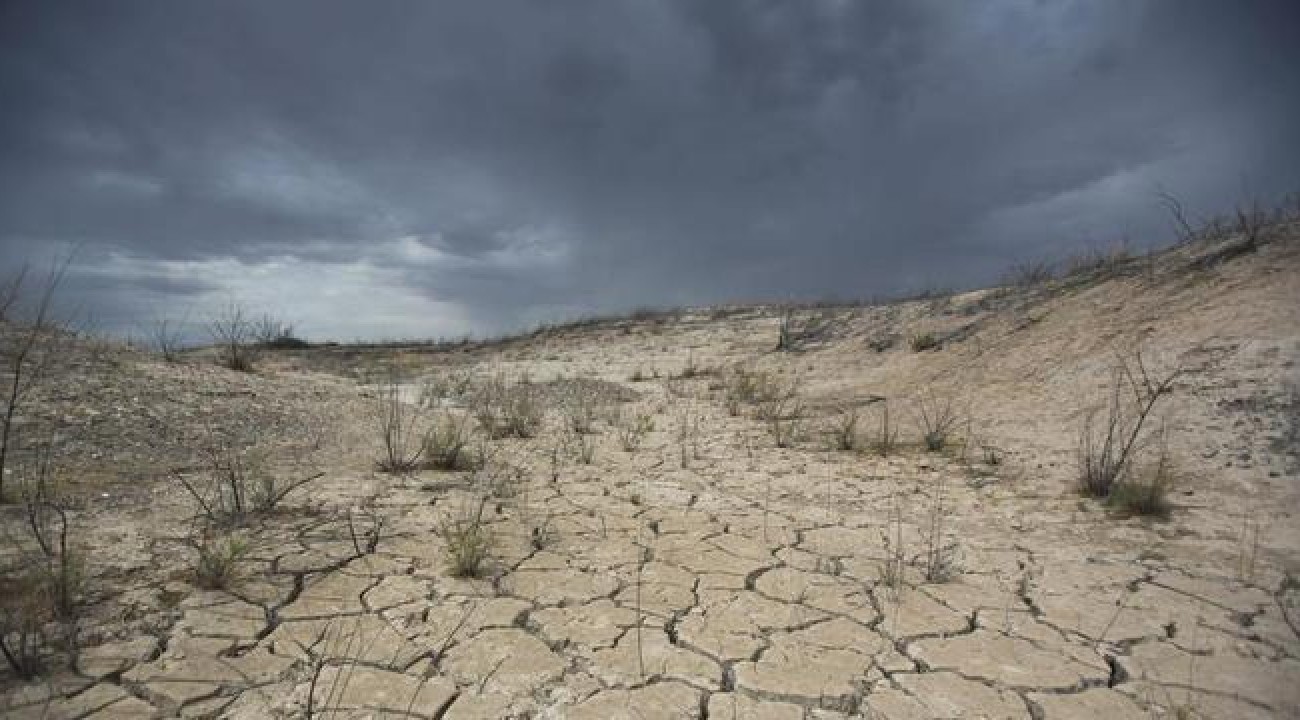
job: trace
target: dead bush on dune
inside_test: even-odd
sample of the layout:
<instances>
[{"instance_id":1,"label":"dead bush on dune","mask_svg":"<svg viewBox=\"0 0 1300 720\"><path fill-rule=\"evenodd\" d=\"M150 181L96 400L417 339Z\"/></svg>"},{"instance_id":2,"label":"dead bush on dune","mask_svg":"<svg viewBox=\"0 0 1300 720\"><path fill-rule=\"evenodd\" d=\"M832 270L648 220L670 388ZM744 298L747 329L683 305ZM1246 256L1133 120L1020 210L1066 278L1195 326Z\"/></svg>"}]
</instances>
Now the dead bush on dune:
<instances>
[{"instance_id":1,"label":"dead bush on dune","mask_svg":"<svg viewBox=\"0 0 1300 720\"><path fill-rule=\"evenodd\" d=\"M241 372L252 372L259 356L259 348L256 341L255 325L251 316L242 306L232 303L219 311L208 323L208 332L218 353L218 362L226 368Z\"/></svg>"},{"instance_id":2,"label":"dead bush on dune","mask_svg":"<svg viewBox=\"0 0 1300 720\"><path fill-rule=\"evenodd\" d=\"M179 362L184 348L184 328L187 320L183 317L179 322L166 317L157 317L144 329L146 346L166 362L171 363Z\"/></svg>"},{"instance_id":3,"label":"dead bush on dune","mask_svg":"<svg viewBox=\"0 0 1300 720\"><path fill-rule=\"evenodd\" d=\"M1181 364L1158 376L1152 374L1140 349L1116 357L1112 368L1107 400L1104 405L1092 408L1086 413L1080 429L1077 455L1079 488L1084 494L1098 498L1108 498L1117 485L1122 483L1146 440L1144 429L1158 403L1171 392L1174 384L1186 370Z\"/></svg>"}]
</instances>

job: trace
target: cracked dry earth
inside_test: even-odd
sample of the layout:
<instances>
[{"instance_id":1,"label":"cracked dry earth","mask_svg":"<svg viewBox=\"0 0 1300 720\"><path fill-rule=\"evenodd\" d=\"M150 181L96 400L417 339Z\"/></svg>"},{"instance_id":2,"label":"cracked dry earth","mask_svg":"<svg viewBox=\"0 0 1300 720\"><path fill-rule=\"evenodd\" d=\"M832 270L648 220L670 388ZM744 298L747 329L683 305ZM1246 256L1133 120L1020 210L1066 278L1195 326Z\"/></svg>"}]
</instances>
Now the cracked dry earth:
<instances>
[{"instance_id":1,"label":"cracked dry earth","mask_svg":"<svg viewBox=\"0 0 1300 720\"><path fill-rule=\"evenodd\" d=\"M1145 288L1143 304L1114 282L1042 302L1028 330L1018 314L990 309L976 337L922 357L902 349L870 354L853 328L881 322L866 312L827 347L801 354L769 354L777 319L768 314L603 328L444 358L406 358L421 372L440 364L598 378L636 391L622 406L651 413L657 426L637 452L624 452L608 424L598 425L595 461L553 460L559 417L535 439L498 442L521 479L486 505L492 547L484 578L459 580L449 574L442 524L476 498L473 474L425 471L408 477L379 477L368 469L376 450L358 439L323 479L248 536L253 548L229 591L203 591L186 583L177 535L185 504L172 488L157 491L148 507L86 510L98 544L124 568L96 615L102 632L80 651L74 670L35 684L8 683L6 717L304 717L310 705L317 717L470 718L1126 718L1280 718L1300 716L1297 562L1294 432L1266 408L1287 408L1283 385L1296 372L1297 311L1275 301L1296 287L1294 244L1256 261L1284 269L1261 283L1257 268L1224 269L1193 294L1177 283ZM1178 391L1179 454L1187 468L1168 522L1119 518L1070 490L1070 449L1080 400L1065 388L1102 388L1104 344L1080 345L1090 323L1114 323L1117 311L1160 320L1145 341L1195 359L1205 346L1186 326L1261 300L1272 296L1272 310L1238 322L1217 364L1194 368ZM728 413L711 376L630 382L635 368L676 373L687 363L715 366L746 359L804 377L811 412L829 422L831 401L874 393L901 398L923 378L965 389L974 421L1005 454L999 464L906 448L888 457L827 450L815 416L805 438L790 448L775 447L762 422ZM933 583L924 577L924 552L938 517L941 537L957 546L951 577ZM374 553L358 554L344 518L360 504L384 521ZM903 327L967 323L973 313L919 304L901 309ZM674 419L684 406L700 416L698 445L682 463ZM885 583L893 547L906 559L900 582ZM155 538L132 550L129 538Z\"/></svg>"}]
</instances>

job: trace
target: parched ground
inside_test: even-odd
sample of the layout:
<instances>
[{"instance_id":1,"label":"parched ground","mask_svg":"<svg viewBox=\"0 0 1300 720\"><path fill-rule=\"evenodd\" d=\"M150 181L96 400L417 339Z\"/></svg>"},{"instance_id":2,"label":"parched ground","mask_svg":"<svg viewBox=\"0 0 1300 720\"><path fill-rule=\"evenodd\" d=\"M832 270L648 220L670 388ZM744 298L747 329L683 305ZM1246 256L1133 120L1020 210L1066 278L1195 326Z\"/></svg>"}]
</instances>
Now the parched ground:
<instances>
[{"instance_id":1,"label":"parched ground","mask_svg":"<svg viewBox=\"0 0 1300 720\"><path fill-rule=\"evenodd\" d=\"M256 376L231 373L196 361L176 367L121 349L92 354L41 404L77 441L68 449L79 539L89 552L85 615L72 671L53 669L39 683L3 679L5 717L306 717L533 718L1280 718L1300 716L1300 463L1300 301L1300 247L1294 226L1255 251L1235 256L1219 246L1192 246L1044 286L835 310L825 331L795 352L775 352L779 315L771 308L722 309L573 326L497 344L457 348L322 348L279 354ZM410 378L524 373L546 390L548 420L536 438L491 442L494 463L515 470L485 505L491 548L483 578L458 580L449 573L445 524L481 500L480 474L426 471L403 476L376 474L375 389L351 379L396 366ZM212 424L270 443L306 424L328 427L329 445L314 459L325 475L240 532L251 548L228 590L202 590L192 585L191 503L167 471L193 462L189 452ZM1140 349L1152 370L1186 369L1159 409L1178 479L1168 520L1124 518L1074 491L1074 452L1079 424L1090 406L1104 398L1115 354ZM737 364L799 383L807 415L796 443L781 449L749 405L733 416L725 399L725 375ZM916 446L915 401L918 394L952 400L962 415L952 451L928 454ZM830 431L850 405L861 408L859 435L866 446L887 406L905 445L890 455L834 449ZM593 461L581 463L562 433L564 397L576 389L600 400ZM655 427L633 453L620 444L614 413L649 415ZM928 551L938 545L948 577L926 578ZM910 337L933 334L939 346L914 353ZM373 553L353 540L380 526ZM901 578L888 571L901 551Z\"/></svg>"}]
</instances>

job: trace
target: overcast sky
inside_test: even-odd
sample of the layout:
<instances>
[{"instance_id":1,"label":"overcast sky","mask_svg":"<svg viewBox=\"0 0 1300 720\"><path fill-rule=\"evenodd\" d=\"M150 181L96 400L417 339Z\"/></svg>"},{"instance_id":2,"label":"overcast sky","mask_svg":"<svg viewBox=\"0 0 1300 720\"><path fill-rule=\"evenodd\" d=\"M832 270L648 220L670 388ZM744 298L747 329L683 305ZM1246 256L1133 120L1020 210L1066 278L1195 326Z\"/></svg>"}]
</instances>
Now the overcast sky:
<instances>
[{"instance_id":1,"label":"overcast sky","mask_svg":"<svg viewBox=\"0 0 1300 720\"><path fill-rule=\"evenodd\" d=\"M586 1L524 2L31 2L0 2L0 272L79 246L66 289L102 328L123 332L158 314L199 318L231 299L284 316L308 337L340 339L496 333L544 320L651 305L701 304L732 300L869 296L989 281L1014 260L1055 256L1127 237L1137 247L1172 235L1155 196L1166 188L1197 213L1219 212L1248 196L1271 200L1300 186L1300 15L1294 2L1115 2Z\"/></svg>"}]
</instances>

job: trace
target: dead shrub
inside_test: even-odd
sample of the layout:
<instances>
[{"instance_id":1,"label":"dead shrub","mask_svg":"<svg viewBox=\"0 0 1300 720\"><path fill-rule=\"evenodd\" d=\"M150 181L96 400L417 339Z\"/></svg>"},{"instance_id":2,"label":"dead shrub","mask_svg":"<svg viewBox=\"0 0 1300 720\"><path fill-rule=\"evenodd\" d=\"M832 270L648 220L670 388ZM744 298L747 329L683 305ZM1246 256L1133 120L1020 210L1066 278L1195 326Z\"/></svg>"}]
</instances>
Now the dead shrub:
<instances>
[{"instance_id":1,"label":"dead shrub","mask_svg":"<svg viewBox=\"0 0 1300 720\"><path fill-rule=\"evenodd\" d=\"M85 579L84 556L69 540L72 533L66 503L56 491L51 470L51 441L37 449L32 463L20 465L16 470L21 489L22 534L8 537L14 544L14 552L4 556L4 565L0 567L0 652L18 677L31 678L43 670L45 656L55 642L61 641L69 656L75 655L76 631Z\"/></svg>"},{"instance_id":2,"label":"dead shrub","mask_svg":"<svg viewBox=\"0 0 1300 720\"><path fill-rule=\"evenodd\" d=\"M1160 400L1170 393L1176 380L1183 374L1184 368L1180 365L1158 377L1151 375L1141 350L1136 350L1131 353L1118 355L1112 368L1112 375L1106 404L1086 412L1080 431L1077 456L1079 489L1086 495L1103 499L1108 498L1115 487L1121 483L1146 439L1142 431Z\"/></svg>"},{"instance_id":3,"label":"dead shrub","mask_svg":"<svg viewBox=\"0 0 1300 720\"><path fill-rule=\"evenodd\" d=\"M404 385L394 376L376 387L375 391L374 418L380 441L380 456L375 462L375 467L378 471L391 474L408 474L418 469L425 447L418 427L422 409L408 402L403 396Z\"/></svg>"},{"instance_id":4,"label":"dead shrub","mask_svg":"<svg viewBox=\"0 0 1300 720\"><path fill-rule=\"evenodd\" d=\"M858 432L860 409L856 404L848 404L840 408L834 421L833 431L836 447L843 451L855 451L858 446Z\"/></svg>"},{"instance_id":5,"label":"dead shrub","mask_svg":"<svg viewBox=\"0 0 1300 720\"><path fill-rule=\"evenodd\" d=\"M781 309L776 350L790 352L803 350L812 345L828 338L838 322L838 318L826 311L815 313L798 313L792 306Z\"/></svg>"},{"instance_id":6,"label":"dead shrub","mask_svg":"<svg viewBox=\"0 0 1300 720\"><path fill-rule=\"evenodd\" d=\"M875 436L872 443L872 450L881 457L887 457L893 452L897 444L898 429L891 421L890 406L887 399L880 403L881 408L880 419Z\"/></svg>"},{"instance_id":7,"label":"dead shrub","mask_svg":"<svg viewBox=\"0 0 1300 720\"><path fill-rule=\"evenodd\" d=\"M147 346L167 363L174 363L179 362L184 348L184 328L187 320L183 317L178 323L166 317L160 317L154 319L145 330Z\"/></svg>"},{"instance_id":8,"label":"dead shrub","mask_svg":"<svg viewBox=\"0 0 1300 720\"><path fill-rule=\"evenodd\" d=\"M306 342L294 336L294 326L268 314L255 316L238 303L230 303L220 310L208 321L207 328L217 352L219 364L229 369L241 372L253 372L264 351L268 348L298 348L307 346Z\"/></svg>"},{"instance_id":9,"label":"dead shrub","mask_svg":"<svg viewBox=\"0 0 1300 720\"><path fill-rule=\"evenodd\" d=\"M654 429L654 420L648 413L642 412L631 413L620 410L618 425L618 435L622 447L627 453L635 452L639 449L647 434Z\"/></svg>"},{"instance_id":10,"label":"dead shrub","mask_svg":"<svg viewBox=\"0 0 1300 720\"><path fill-rule=\"evenodd\" d=\"M491 439L534 437L541 427L544 416L541 395L536 386L526 378L511 380L501 372L479 385L474 398L476 420L480 428Z\"/></svg>"},{"instance_id":11,"label":"dead shrub","mask_svg":"<svg viewBox=\"0 0 1300 720\"><path fill-rule=\"evenodd\" d=\"M961 419L959 411L951 395L937 395L932 389L918 394L915 403L918 425L925 448L932 453L942 451L948 443L951 436L958 426Z\"/></svg>"},{"instance_id":12,"label":"dead shrub","mask_svg":"<svg viewBox=\"0 0 1300 720\"><path fill-rule=\"evenodd\" d=\"M294 455L279 465L273 462L272 451L266 446L240 445L209 427L206 447L202 448L199 456L200 466L197 472L174 468L171 475L195 502L202 517L211 525L224 526L243 524L251 515L273 511L289 494L324 476L324 472L314 470L309 456L319 449L323 437L317 429L308 430L312 435L295 449Z\"/></svg>"},{"instance_id":13,"label":"dead shrub","mask_svg":"<svg viewBox=\"0 0 1300 720\"><path fill-rule=\"evenodd\" d=\"M789 447L799 439L805 417L805 410L802 398L799 393L799 382L797 377L784 381L767 376L767 381L759 387L756 405L758 418L767 423L777 447L784 448Z\"/></svg>"}]
</instances>

